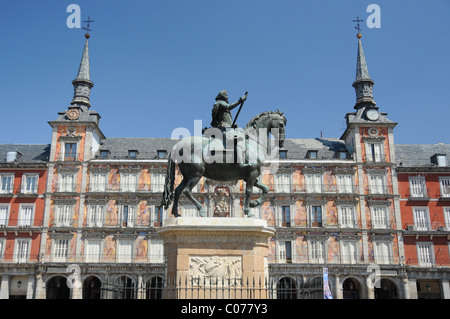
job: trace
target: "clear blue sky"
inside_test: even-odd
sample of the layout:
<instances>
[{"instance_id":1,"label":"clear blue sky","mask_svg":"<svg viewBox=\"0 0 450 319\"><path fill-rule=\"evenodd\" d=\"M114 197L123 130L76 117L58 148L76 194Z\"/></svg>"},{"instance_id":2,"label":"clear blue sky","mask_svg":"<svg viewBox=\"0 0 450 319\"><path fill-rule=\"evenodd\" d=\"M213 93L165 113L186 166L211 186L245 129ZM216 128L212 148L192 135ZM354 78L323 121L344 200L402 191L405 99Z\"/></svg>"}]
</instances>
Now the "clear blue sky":
<instances>
[{"instance_id":1,"label":"clear blue sky","mask_svg":"<svg viewBox=\"0 0 450 319\"><path fill-rule=\"evenodd\" d=\"M363 43L370 74L375 83L374 98L381 111L389 113L389 118L399 123L395 129L395 142L404 144L437 143L450 143L450 77L450 0L416 1L369 1L232 0L70 1L39 1L23 0L2 2L0 17L1 48L0 105L0 143L38 144L51 142L51 129L47 122L56 119L58 112L66 110L73 96L72 80L76 77L84 43L84 30L67 28L67 6L72 3L80 5L82 20L93 19L90 47L91 78L95 85L91 93L92 108L101 114L101 130L108 137L169 137L175 127L185 127L193 131L194 120L203 120L203 126L209 125L212 105L217 92L227 88L231 101L237 100L246 90L250 93L237 122L242 126L254 115L263 111L281 109L288 118L287 138L300 138L331 137L340 137L343 132L345 113L354 111L355 95L352 85L355 75L357 40L353 20L357 16L365 20L371 14L366 12L367 5L374 3L381 7L381 29L370 29L362 22Z\"/></svg>"}]
</instances>

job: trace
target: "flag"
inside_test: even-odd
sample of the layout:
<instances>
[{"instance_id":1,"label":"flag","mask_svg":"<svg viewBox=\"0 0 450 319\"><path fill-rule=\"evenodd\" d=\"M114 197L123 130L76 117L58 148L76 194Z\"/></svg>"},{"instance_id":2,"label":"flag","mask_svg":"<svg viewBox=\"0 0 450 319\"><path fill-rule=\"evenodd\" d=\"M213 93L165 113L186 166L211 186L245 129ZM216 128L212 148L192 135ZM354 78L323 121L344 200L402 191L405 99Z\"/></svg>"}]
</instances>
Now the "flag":
<instances>
[{"instance_id":1,"label":"flag","mask_svg":"<svg viewBox=\"0 0 450 319\"><path fill-rule=\"evenodd\" d=\"M323 285L324 299L333 299L330 288L328 280L328 270L327 268L323 268Z\"/></svg>"}]
</instances>

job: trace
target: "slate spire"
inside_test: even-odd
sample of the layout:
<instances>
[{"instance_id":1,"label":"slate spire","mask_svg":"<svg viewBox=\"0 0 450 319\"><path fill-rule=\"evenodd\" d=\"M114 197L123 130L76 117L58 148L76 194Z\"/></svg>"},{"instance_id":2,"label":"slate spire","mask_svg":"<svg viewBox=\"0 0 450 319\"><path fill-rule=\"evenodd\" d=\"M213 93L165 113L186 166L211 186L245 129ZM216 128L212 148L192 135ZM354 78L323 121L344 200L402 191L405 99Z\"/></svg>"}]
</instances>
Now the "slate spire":
<instances>
[{"instance_id":1,"label":"slate spire","mask_svg":"<svg viewBox=\"0 0 450 319\"><path fill-rule=\"evenodd\" d=\"M94 85L90 78L89 52L88 43L89 35L87 32L85 36L86 39L84 49L79 67L78 73L76 78L72 82L74 89L74 95L73 99L71 103L74 106L85 106L90 107L90 90Z\"/></svg>"},{"instance_id":2,"label":"slate spire","mask_svg":"<svg viewBox=\"0 0 450 319\"><path fill-rule=\"evenodd\" d=\"M365 106L372 106L376 104L373 99L373 94L372 90L374 82L370 77L361 41L362 33L357 33L358 43L357 61L356 72L356 77L353 86L356 92L356 98L357 100L354 108L359 109Z\"/></svg>"}]
</instances>

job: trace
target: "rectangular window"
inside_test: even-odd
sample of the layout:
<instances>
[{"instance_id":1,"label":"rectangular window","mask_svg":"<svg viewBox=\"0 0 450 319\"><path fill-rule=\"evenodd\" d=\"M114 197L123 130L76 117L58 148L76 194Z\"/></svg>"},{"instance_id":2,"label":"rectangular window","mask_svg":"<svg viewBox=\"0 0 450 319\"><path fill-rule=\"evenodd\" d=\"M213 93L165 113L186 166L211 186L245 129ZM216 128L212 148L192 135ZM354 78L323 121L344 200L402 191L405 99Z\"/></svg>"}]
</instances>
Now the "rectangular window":
<instances>
[{"instance_id":1,"label":"rectangular window","mask_svg":"<svg viewBox=\"0 0 450 319\"><path fill-rule=\"evenodd\" d=\"M167 175L163 174L152 174L151 180L152 190L152 191L157 192L163 192L164 190L165 176Z\"/></svg>"},{"instance_id":2,"label":"rectangular window","mask_svg":"<svg viewBox=\"0 0 450 319\"><path fill-rule=\"evenodd\" d=\"M410 177L409 181L410 183L410 197L422 198L427 196L427 194L425 185L425 177L421 176L422 177Z\"/></svg>"},{"instance_id":3,"label":"rectangular window","mask_svg":"<svg viewBox=\"0 0 450 319\"><path fill-rule=\"evenodd\" d=\"M4 174L0 175L0 193L4 194L8 194L13 193L14 181L14 174Z\"/></svg>"},{"instance_id":4,"label":"rectangular window","mask_svg":"<svg viewBox=\"0 0 450 319\"><path fill-rule=\"evenodd\" d=\"M154 218L153 216L154 227L160 227L162 226L163 218L164 207L162 206L154 206Z\"/></svg>"},{"instance_id":5,"label":"rectangular window","mask_svg":"<svg viewBox=\"0 0 450 319\"><path fill-rule=\"evenodd\" d=\"M22 183L21 192L25 194L33 194L37 193L38 181L39 175L37 174L24 174L22 178Z\"/></svg>"},{"instance_id":6,"label":"rectangular window","mask_svg":"<svg viewBox=\"0 0 450 319\"><path fill-rule=\"evenodd\" d=\"M341 262L345 264L356 264L357 262L357 242L355 241L350 241L346 240L341 242Z\"/></svg>"},{"instance_id":7,"label":"rectangular window","mask_svg":"<svg viewBox=\"0 0 450 319\"><path fill-rule=\"evenodd\" d=\"M311 226L314 227L322 227L322 207L320 206L310 206L310 212Z\"/></svg>"},{"instance_id":8,"label":"rectangular window","mask_svg":"<svg viewBox=\"0 0 450 319\"><path fill-rule=\"evenodd\" d=\"M0 238L0 260L1 262L4 258L4 254L5 242L5 238Z\"/></svg>"},{"instance_id":9,"label":"rectangular window","mask_svg":"<svg viewBox=\"0 0 450 319\"><path fill-rule=\"evenodd\" d=\"M354 228L355 226L355 206L346 205L344 206L339 206L338 209L338 214L339 224L341 228Z\"/></svg>"},{"instance_id":10,"label":"rectangular window","mask_svg":"<svg viewBox=\"0 0 450 319\"><path fill-rule=\"evenodd\" d=\"M120 262L130 263L132 262L133 252L133 240L119 240L118 245L117 261Z\"/></svg>"},{"instance_id":11,"label":"rectangular window","mask_svg":"<svg viewBox=\"0 0 450 319\"><path fill-rule=\"evenodd\" d=\"M318 152L314 150L310 150L309 152L308 150L308 158L313 159L317 159L318 156Z\"/></svg>"},{"instance_id":12,"label":"rectangular window","mask_svg":"<svg viewBox=\"0 0 450 319\"><path fill-rule=\"evenodd\" d=\"M86 249L86 262L99 262L101 258L101 240L96 240L98 239L93 240L89 239L91 240L87 240Z\"/></svg>"},{"instance_id":13,"label":"rectangular window","mask_svg":"<svg viewBox=\"0 0 450 319\"><path fill-rule=\"evenodd\" d=\"M74 205L68 204L57 204L56 207L55 226L58 227L70 227L72 224L72 218L74 209Z\"/></svg>"},{"instance_id":14,"label":"rectangular window","mask_svg":"<svg viewBox=\"0 0 450 319\"><path fill-rule=\"evenodd\" d=\"M73 192L74 190L74 174L59 174L58 179L59 183L58 184L58 191L61 192Z\"/></svg>"},{"instance_id":15,"label":"rectangular window","mask_svg":"<svg viewBox=\"0 0 450 319\"><path fill-rule=\"evenodd\" d=\"M353 175L347 174L340 174L338 175L337 176L337 180L338 192L341 193L352 193L353 191Z\"/></svg>"},{"instance_id":16,"label":"rectangular window","mask_svg":"<svg viewBox=\"0 0 450 319\"><path fill-rule=\"evenodd\" d=\"M157 154L158 159L165 159L167 152L166 150L159 150L158 149Z\"/></svg>"},{"instance_id":17,"label":"rectangular window","mask_svg":"<svg viewBox=\"0 0 450 319\"><path fill-rule=\"evenodd\" d=\"M413 209L414 227L415 230L424 231L429 230L429 219L428 208L426 207L414 207Z\"/></svg>"},{"instance_id":18,"label":"rectangular window","mask_svg":"<svg viewBox=\"0 0 450 319\"><path fill-rule=\"evenodd\" d=\"M100 205L96 204L98 205L89 205L88 209L87 224L88 227L101 227L103 226L104 206L105 205Z\"/></svg>"},{"instance_id":19,"label":"rectangular window","mask_svg":"<svg viewBox=\"0 0 450 319\"><path fill-rule=\"evenodd\" d=\"M107 181L107 177L106 173L91 173L90 176L90 191L105 191L106 189Z\"/></svg>"},{"instance_id":20,"label":"rectangular window","mask_svg":"<svg viewBox=\"0 0 450 319\"><path fill-rule=\"evenodd\" d=\"M291 225L291 219L290 210L290 206L283 206L281 207L282 219L282 227L290 227Z\"/></svg>"},{"instance_id":21,"label":"rectangular window","mask_svg":"<svg viewBox=\"0 0 450 319\"><path fill-rule=\"evenodd\" d=\"M0 204L0 227L4 227L7 226L9 217L9 204Z\"/></svg>"},{"instance_id":22,"label":"rectangular window","mask_svg":"<svg viewBox=\"0 0 450 319\"><path fill-rule=\"evenodd\" d=\"M155 263L163 263L164 261L164 244L163 240L157 239L152 239L150 242L149 254L150 262Z\"/></svg>"},{"instance_id":23,"label":"rectangular window","mask_svg":"<svg viewBox=\"0 0 450 319\"><path fill-rule=\"evenodd\" d=\"M290 174L278 174L276 175L275 176L275 190L276 192L289 193L290 191Z\"/></svg>"},{"instance_id":24,"label":"rectangular window","mask_svg":"<svg viewBox=\"0 0 450 319\"><path fill-rule=\"evenodd\" d=\"M375 162L379 162L384 161L383 150L383 143L367 143L366 146L366 161Z\"/></svg>"},{"instance_id":25,"label":"rectangular window","mask_svg":"<svg viewBox=\"0 0 450 319\"><path fill-rule=\"evenodd\" d=\"M381 229L387 229L388 227L388 220L387 216L388 208L384 206L373 206L372 208L371 206L372 220L372 228Z\"/></svg>"},{"instance_id":26,"label":"rectangular window","mask_svg":"<svg viewBox=\"0 0 450 319\"><path fill-rule=\"evenodd\" d=\"M134 226L136 219L136 206L134 205L123 205L121 206L122 226L125 227L134 227Z\"/></svg>"},{"instance_id":27,"label":"rectangular window","mask_svg":"<svg viewBox=\"0 0 450 319\"><path fill-rule=\"evenodd\" d=\"M100 153L100 158L105 159L106 157L107 159L109 155L109 151L107 150L101 150Z\"/></svg>"},{"instance_id":28,"label":"rectangular window","mask_svg":"<svg viewBox=\"0 0 450 319\"><path fill-rule=\"evenodd\" d=\"M437 157L437 165L443 167L447 166L446 155L439 155L435 156Z\"/></svg>"},{"instance_id":29,"label":"rectangular window","mask_svg":"<svg viewBox=\"0 0 450 319\"><path fill-rule=\"evenodd\" d=\"M55 239L54 242L53 257L53 261L58 262L63 262L67 261L69 246L69 240L67 239Z\"/></svg>"},{"instance_id":30,"label":"rectangular window","mask_svg":"<svg viewBox=\"0 0 450 319\"><path fill-rule=\"evenodd\" d=\"M440 183L441 197L450 197L450 177L440 177Z\"/></svg>"},{"instance_id":31,"label":"rectangular window","mask_svg":"<svg viewBox=\"0 0 450 319\"><path fill-rule=\"evenodd\" d=\"M305 175L306 181L306 191L309 193L321 193L322 191L322 174L307 174Z\"/></svg>"},{"instance_id":32,"label":"rectangular window","mask_svg":"<svg viewBox=\"0 0 450 319\"><path fill-rule=\"evenodd\" d=\"M282 159L287 159L287 151L285 150L280 150L279 153L279 158Z\"/></svg>"},{"instance_id":33,"label":"rectangular window","mask_svg":"<svg viewBox=\"0 0 450 319\"><path fill-rule=\"evenodd\" d=\"M182 217L198 217L198 211L196 207L192 205L188 205L190 206L183 206L182 209Z\"/></svg>"},{"instance_id":34,"label":"rectangular window","mask_svg":"<svg viewBox=\"0 0 450 319\"><path fill-rule=\"evenodd\" d=\"M311 240L310 243L310 261L316 263L324 263L325 261L325 242L322 240Z\"/></svg>"},{"instance_id":35,"label":"rectangular window","mask_svg":"<svg viewBox=\"0 0 450 319\"><path fill-rule=\"evenodd\" d=\"M65 143L64 156L64 160L67 161L74 161L76 160L77 148L77 143Z\"/></svg>"},{"instance_id":36,"label":"rectangular window","mask_svg":"<svg viewBox=\"0 0 450 319\"><path fill-rule=\"evenodd\" d=\"M121 178L120 182L121 188L122 191L135 192L137 189L138 180L138 176L137 173L121 173L120 178Z\"/></svg>"},{"instance_id":37,"label":"rectangular window","mask_svg":"<svg viewBox=\"0 0 450 319\"><path fill-rule=\"evenodd\" d=\"M450 230L450 207L444 207L444 216L446 228L448 230Z\"/></svg>"},{"instance_id":38,"label":"rectangular window","mask_svg":"<svg viewBox=\"0 0 450 319\"><path fill-rule=\"evenodd\" d=\"M138 152L134 150L129 150L128 153L128 157L131 159L136 159L137 157Z\"/></svg>"},{"instance_id":39,"label":"rectangular window","mask_svg":"<svg viewBox=\"0 0 450 319\"><path fill-rule=\"evenodd\" d=\"M19 217L18 226L22 227L31 226L33 217L34 205L32 204L21 204L20 207Z\"/></svg>"},{"instance_id":40,"label":"rectangular window","mask_svg":"<svg viewBox=\"0 0 450 319\"><path fill-rule=\"evenodd\" d=\"M15 243L15 262L19 263L23 263L27 262L29 258L30 246L31 241L28 239L17 239Z\"/></svg>"},{"instance_id":41,"label":"rectangular window","mask_svg":"<svg viewBox=\"0 0 450 319\"><path fill-rule=\"evenodd\" d=\"M391 246L389 241L377 241L373 243L374 247L375 261L378 264L389 264L391 260Z\"/></svg>"},{"instance_id":42,"label":"rectangular window","mask_svg":"<svg viewBox=\"0 0 450 319\"><path fill-rule=\"evenodd\" d=\"M434 263L433 251L433 247L432 243L416 243L418 260L418 265L421 266L431 267Z\"/></svg>"},{"instance_id":43,"label":"rectangular window","mask_svg":"<svg viewBox=\"0 0 450 319\"><path fill-rule=\"evenodd\" d=\"M369 174L368 177L369 186L369 190L371 194L386 194L387 192L385 181L385 175L379 174Z\"/></svg>"}]
</instances>

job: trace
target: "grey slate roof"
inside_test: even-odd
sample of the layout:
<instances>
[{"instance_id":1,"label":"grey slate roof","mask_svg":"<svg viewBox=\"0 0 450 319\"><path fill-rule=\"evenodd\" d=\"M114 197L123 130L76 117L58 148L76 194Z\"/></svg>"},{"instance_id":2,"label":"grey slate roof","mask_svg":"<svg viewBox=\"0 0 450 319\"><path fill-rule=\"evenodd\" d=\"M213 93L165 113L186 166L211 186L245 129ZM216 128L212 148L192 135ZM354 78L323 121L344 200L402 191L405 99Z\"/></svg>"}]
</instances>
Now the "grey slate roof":
<instances>
[{"instance_id":1,"label":"grey slate roof","mask_svg":"<svg viewBox=\"0 0 450 319\"><path fill-rule=\"evenodd\" d=\"M50 148L50 144L0 144L0 164L7 162L6 161L8 151L19 151L20 153L18 157L16 162L23 163L35 163L48 162L49 158Z\"/></svg>"},{"instance_id":2,"label":"grey slate roof","mask_svg":"<svg viewBox=\"0 0 450 319\"><path fill-rule=\"evenodd\" d=\"M157 150L165 150L169 153L178 140L173 140L169 138L107 138L101 141L100 150L109 150L109 159L120 159L127 158L129 149L138 151L138 159L157 159ZM338 158L339 152L346 151L344 141L337 138L329 138L323 139L317 138L315 139L286 139L284 146L281 150L287 150L287 159L305 159L309 150L313 150L318 151L317 159L334 159Z\"/></svg>"},{"instance_id":3,"label":"grey slate roof","mask_svg":"<svg viewBox=\"0 0 450 319\"><path fill-rule=\"evenodd\" d=\"M429 166L433 165L431 157L436 154L447 154L447 162L450 155L450 144L395 144L396 161L399 166L408 167Z\"/></svg>"}]
</instances>

